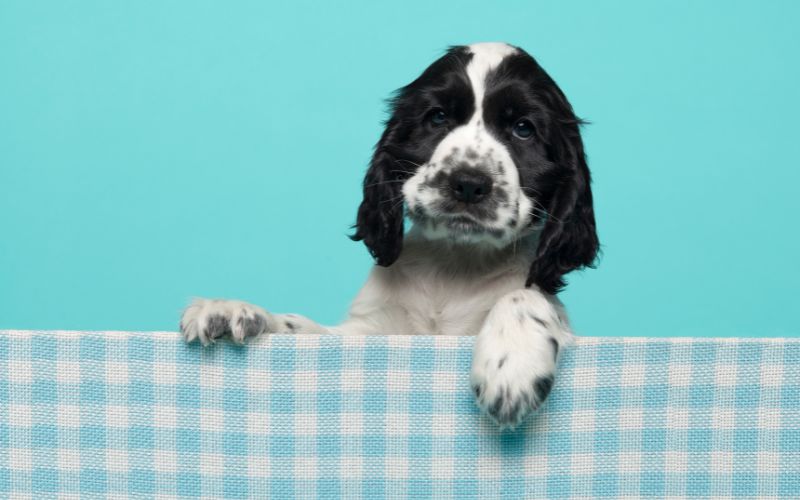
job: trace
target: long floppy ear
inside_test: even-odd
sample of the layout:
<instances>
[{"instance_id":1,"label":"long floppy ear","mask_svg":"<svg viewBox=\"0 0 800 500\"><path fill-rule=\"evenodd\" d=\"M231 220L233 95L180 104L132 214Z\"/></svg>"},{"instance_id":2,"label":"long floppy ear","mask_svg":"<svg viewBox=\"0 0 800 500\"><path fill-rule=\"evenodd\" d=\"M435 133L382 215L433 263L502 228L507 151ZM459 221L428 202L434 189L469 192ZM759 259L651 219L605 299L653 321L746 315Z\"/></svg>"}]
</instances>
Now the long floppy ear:
<instances>
[{"instance_id":1,"label":"long floppy ear","mask_svg":"<svg viewBox=\"0 0 800 500\"><path fill-rule=\"evenodd\" d=\"M404 212L401 180L405 177L404 168L396 163L389 146L393 138L397 123L393 117L387 123L386 129L376 147L363 183L363 199L359 207L355 229L355 234L350 237L356 241L363 241L378 265L386 267L395 262L401 252L404 229Z\"/></svg>"},{"instance_id":2,"label":"long floppy ear","mask_svg":"<svg viewBox=\"0 0 800 500\"><path fill-rule=\"evenodd\" d=\"M547 209L548 216L540 235L536 254L526 282L526 287L535 284L546 293L555 294L565 287L564 275L576 269L593 266L599 247L594 214L590 175L579 130L580 121L574 114L571 107L561 92L556 87L550 97L557 117L553 119L549 148L549 159L567 172L558 185Z\"/></svg>"}]
</instances>

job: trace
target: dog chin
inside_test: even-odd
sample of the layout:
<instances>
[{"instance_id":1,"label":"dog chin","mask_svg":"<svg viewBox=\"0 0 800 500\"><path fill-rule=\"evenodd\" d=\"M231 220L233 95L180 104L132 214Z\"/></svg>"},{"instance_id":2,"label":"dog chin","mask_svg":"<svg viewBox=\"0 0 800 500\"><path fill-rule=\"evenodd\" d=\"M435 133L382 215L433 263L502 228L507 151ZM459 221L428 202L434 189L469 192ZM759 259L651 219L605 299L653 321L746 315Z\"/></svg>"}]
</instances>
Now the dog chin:
<instances>
[{"instance_id":1,"label":"dog chin","mask_svg":"<svg viewBox=\"0 0 800 500\"><path fill-rule=\"evenodd\" d=\"M485 224L471 217L461 214L440 215L436 217L422 216L418 214L411 214L411 219L415 226L419 228L424 237L430 240L444 240L461 244L485 244L497 248L502 248L508 245L512 236L504 229Z\"/></svg>"}]
</instances>

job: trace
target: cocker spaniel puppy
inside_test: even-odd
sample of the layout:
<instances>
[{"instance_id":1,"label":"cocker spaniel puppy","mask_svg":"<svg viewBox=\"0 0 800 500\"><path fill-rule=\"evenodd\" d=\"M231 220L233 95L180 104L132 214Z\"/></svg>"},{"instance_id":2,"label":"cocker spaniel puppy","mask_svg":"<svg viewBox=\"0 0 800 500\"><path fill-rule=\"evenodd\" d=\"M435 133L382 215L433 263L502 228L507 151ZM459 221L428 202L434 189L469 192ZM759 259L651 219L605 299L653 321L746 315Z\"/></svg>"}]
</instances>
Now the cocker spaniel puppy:
<instances>
[{"instance_id":1,"label":"cocker spaniel puppy","mask_svg":"<svg viewBox=\"0 0 800 500\"><path fill-rule=\"evenodd\" d=\"M598 249L590 180L577 118L561 90L532 57L520 49L500 42L454 47L427 68L415 81L397 91L391 102L391 113L366 174L353 239L363 241L377 263L353 303L347 321L330 328L299 315L270 313L259 307L238 301L197 299L185 310L179 326L187 341L198 339L206 345L223 336L242 343L248 337L275 332L357 334L414 333L448 335L477 335L470 378L479 406L502 427L513 427L544 402L553 384L556 362L561 348L571 342L572 335L565 311L556 294L565 286L564 275L577 268L593 265ZM403 230L406 216L414 223L407 233Z\"/></svg>"}]
</instances>

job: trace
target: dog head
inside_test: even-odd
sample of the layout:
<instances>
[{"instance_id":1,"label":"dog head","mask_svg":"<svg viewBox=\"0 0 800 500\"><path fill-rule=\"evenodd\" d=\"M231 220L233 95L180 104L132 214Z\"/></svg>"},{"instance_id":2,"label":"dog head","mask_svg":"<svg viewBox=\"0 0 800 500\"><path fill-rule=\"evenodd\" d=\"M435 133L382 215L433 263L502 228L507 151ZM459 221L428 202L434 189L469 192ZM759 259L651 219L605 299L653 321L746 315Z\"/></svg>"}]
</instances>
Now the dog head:
<instances>
[{"instance_id":1,"label":"dog head","mask_svg":"<svg viewBox=\"0 0 800 500\"><path fill-rule=\"evenodd\" d=\"M504 247L521 238L538 231L538 243L527 281L552 294L564 287L564 274L593 263L598 250L589 173L579 130L580 122L561 90L529 54L518 48L502 43L485 43L452 48L411 83L397 91L390 103L391 113L364 180L364 197L358 212L354 240L363 240L379 266L390 266L398 257L402 247L405 213L430 239L446 239L458 244Z\"/></svg>"}]
</instances>

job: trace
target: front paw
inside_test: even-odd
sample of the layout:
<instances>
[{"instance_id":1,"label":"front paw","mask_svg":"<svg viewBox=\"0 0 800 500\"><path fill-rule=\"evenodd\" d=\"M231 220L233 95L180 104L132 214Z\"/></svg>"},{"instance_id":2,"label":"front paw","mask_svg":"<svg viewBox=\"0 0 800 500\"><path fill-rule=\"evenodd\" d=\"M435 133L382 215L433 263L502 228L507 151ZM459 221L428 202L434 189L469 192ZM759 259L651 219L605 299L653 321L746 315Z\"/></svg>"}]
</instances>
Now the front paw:
<instances>
[{"instance_id":1,"label":"front paw","mask_svg":"<svg viewBox=\"0 0 800 500\"><path fill-rule=\"evenodd\" d=\"M521 349L510 349L488 338L478 339L475 350L470 380L476 396L477 404L502 428L513 428L520 424L524 417L540 408L549 394L554 382L555 363L558 345L554 339L545 340L543 345L528 346Z\"/></svg>"},{"instance_id":2,"label":"front paw","mask_svg":"<svg viewBox=\"0 0 800 500\"><path fill-rule=\"evenodd\" d=\"M255 336L273 331L274 320L271 315L259 307L239 301L223 300L196 299L185 309L180 322L180 329L186 341L191 342L198 338L204 346L214 342L219 338L228 337L237 343L243 343L246 338Z\"/></svg>"}]
</instances>

